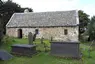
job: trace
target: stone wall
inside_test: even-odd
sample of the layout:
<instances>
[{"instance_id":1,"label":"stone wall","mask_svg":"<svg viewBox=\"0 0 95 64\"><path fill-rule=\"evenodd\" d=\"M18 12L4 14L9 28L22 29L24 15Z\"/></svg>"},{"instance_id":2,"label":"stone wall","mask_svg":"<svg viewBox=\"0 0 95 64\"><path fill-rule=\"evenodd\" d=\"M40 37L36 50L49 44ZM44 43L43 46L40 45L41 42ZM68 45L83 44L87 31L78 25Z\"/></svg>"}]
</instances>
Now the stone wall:
<instances>
[{"instance_id":1,"label":"stone wall","mask_svg":"<svg viewBox=\"0 0 95 64\"><path fill-rule=\"evenodd\" d=\"M17 37L17 28L6 28L6 35L14 37Z\"/></svg>"},{"instance_id":2,"label":"stone wall","mask_svg":"<svg viewBox=\"0 0 95 64\"><path fill-rule=\"evenodd\" d=\"M54 40L58 40L67 41L78 41L78 33L79 35L78 31L78 27L51 27L49 28L7 28L6 34L10 36L17 37L18 35L18 29L22 29L22 31L23 37L27 37L29 32L32 32L34 34L35 33L35 29L38 29L39 31L38 36L37 34L37 38L38 38L44 37L46 39L50 39L52 36ZM66 35L64 35L64 29L67 29L68 30L68 34Z\"/></svg>"}]
</instances>

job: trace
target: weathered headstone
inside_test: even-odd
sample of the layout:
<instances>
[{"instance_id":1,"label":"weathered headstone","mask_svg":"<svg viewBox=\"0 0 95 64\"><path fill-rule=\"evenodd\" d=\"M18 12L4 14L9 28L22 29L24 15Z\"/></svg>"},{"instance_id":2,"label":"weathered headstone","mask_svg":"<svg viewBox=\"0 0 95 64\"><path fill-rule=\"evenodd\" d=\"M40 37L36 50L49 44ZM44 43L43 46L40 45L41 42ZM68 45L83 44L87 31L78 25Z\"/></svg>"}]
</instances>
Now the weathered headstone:
<instances>
[{"instance_id":1,"label":"weathered headstone","mask_svg":"<svg viewBox=\"0 0 95 64\"><path fill-rule=\"evenodd\" d=\"M29 32L28 37L29 45L33 44L33 36L31 32Z\"/></svg>"}]
</instances>

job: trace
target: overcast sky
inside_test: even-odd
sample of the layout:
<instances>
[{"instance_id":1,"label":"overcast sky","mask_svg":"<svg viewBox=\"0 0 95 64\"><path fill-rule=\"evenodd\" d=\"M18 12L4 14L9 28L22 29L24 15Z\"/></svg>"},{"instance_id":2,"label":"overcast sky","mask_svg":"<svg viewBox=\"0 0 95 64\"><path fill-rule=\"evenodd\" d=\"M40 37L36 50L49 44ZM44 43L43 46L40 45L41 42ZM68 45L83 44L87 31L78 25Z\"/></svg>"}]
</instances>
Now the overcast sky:
<instances>
[{"instance_id":1,"label":"overcast sky","mask_svg":"<svg viewBox=\"0 0 95 64\"><path fill-rule=\"evenodd\" d=\"M58 11L71 10L81 10L79 9L83 10L83 11L91 16L95 15L95 0L12 0L12 1L17 3L21 5L21 7L28 7L32 8L34 12L40 12L53 11ZM8 0L3 0L6 1Z\"/></svg>"}]
</instances>

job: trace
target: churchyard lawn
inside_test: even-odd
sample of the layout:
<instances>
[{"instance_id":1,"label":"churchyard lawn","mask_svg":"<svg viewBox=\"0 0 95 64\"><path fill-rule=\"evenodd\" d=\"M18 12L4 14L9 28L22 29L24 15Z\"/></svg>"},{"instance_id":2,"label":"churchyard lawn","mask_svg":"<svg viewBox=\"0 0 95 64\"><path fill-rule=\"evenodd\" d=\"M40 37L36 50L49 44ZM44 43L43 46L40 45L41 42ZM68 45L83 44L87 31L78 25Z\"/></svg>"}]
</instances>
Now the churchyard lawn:
<instances>
[{"instance_id":1,"label":"churchyard lawn","mask_svg":"<svg viewBox=\"0 0 95 64\"><path fill-rule=\"evenodd\" d=\"M44 40L44 41L47 46L47 48L48 52L44 52L44 46L40 43L40 39L38 39L33 43L37 45L37 51L39 51L39 52L31 57L21 56L12 55L15 56L11 59L7 61L0 61L0 64L95 64L95 50L92 51L92 49L89 50L91 50L90 54L91 58L88 57L89 53L88 55L88 50L89 46L84 44L80 44L80 50L82 54L83 55L81 59L77 60L79 59L62 58L60 57L51 56L49 50L50 52L50 47L49 49L50 45L50 44L48 40ZM12 40L2 44L2 46L0 48L1 49L7 50L10 54L11 52L11 45L14 44L28 44L28 40L26 39L21 39L13 38Z\"/></svg>"}]
</instances>

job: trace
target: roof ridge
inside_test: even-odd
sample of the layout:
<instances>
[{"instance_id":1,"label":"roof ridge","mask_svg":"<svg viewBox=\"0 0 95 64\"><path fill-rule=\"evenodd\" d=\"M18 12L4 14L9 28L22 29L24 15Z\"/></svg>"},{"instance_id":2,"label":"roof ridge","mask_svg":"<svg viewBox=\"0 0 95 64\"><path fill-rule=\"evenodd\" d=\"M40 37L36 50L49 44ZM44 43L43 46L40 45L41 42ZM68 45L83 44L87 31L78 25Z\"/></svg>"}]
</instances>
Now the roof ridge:
<instances>
[{"instance_id":1,"label":"roof ridge","mask_svg":"<svg viewBox=\"0 0 95 64\"><path fill-rule=\"evenodd\" d=\"M31 12L23 13L25 12L17 13L14 14L25 14L36 13L49 13L60 12L67 12L76 11L78 10L66 10L68 11L64 10L66 11L51 11L39 12Z\"/></svg>"}]
</instances>

